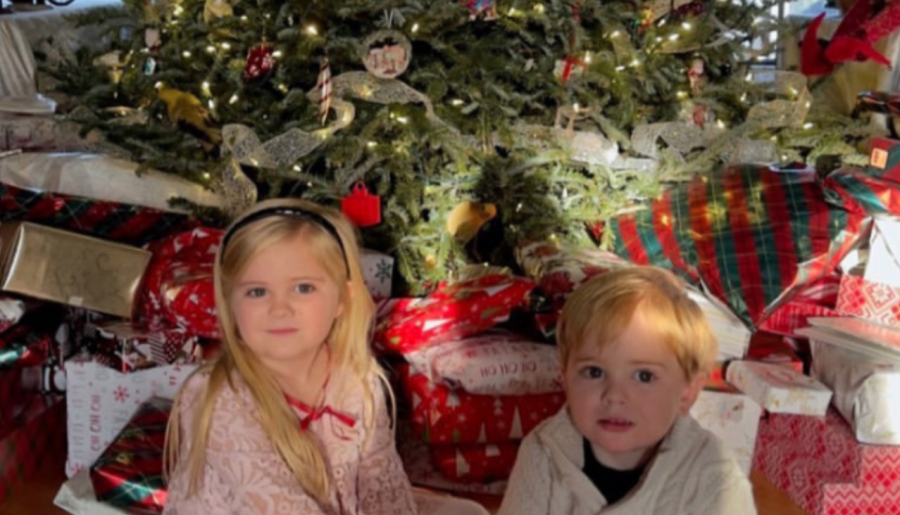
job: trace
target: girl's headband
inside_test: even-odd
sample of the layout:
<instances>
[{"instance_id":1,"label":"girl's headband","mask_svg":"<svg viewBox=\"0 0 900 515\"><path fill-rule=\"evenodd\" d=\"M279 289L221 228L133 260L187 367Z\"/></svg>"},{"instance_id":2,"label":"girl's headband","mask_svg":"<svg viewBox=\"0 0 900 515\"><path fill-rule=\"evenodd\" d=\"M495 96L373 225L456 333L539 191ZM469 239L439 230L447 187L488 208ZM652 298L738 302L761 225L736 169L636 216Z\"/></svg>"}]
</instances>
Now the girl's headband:
<instances>
[{"instance_id":1,"label":"girl's headband","mask_svg":"<svg viewBox=\"0 0 900 515\"><path fill-rule=\"evenodd\" d=\"M244 227L252 223L262 219L274 216L283 216L303 220L307 220L315 223L324 229L334 238L338 245L343 256L348 278L350 277L350 269L349 264L344 246L337 230L326 218L319 214L314 212L298 208L274 207L258 211L242 219L231 227L224 236L222 242L221 255L224 259L224 251L235 232Z\"/></svg>"}]
</instances>

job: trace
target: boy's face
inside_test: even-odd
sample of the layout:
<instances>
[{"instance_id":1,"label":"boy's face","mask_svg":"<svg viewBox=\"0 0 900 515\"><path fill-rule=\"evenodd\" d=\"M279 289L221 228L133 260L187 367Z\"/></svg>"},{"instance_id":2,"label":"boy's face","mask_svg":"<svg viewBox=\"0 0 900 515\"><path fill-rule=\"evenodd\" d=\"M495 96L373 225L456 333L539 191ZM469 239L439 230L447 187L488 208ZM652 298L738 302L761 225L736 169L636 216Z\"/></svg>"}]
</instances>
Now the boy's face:
<instances>
[{"instance_id":1,"label":"boy's face","mask_svg":"<svg viewBox=\"0 0 900 515\"><path fill-rule=\"evenodd\" d=\"M704 383L702 375L689 382L674 353L650 328L650 324L638 310L625 330L601 350L588 341L570 355L564 366L563 375L570 415L577 429L591 442L596 457L606 466L622 470L633 469L648 459L678 417L688 413Z\"/></svg>"}]
</instances>

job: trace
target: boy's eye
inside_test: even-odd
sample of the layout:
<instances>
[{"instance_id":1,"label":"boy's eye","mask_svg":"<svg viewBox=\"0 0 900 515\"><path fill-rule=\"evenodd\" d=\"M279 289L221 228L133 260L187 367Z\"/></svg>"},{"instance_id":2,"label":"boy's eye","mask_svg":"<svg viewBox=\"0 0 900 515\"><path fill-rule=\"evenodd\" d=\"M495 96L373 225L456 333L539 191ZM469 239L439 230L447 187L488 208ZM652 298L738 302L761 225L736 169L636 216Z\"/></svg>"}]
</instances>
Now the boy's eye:
<instances>
[{"instance_id":1,"label":"boy's eye","mask_svg":"<svg viewBox=\"0 0 900 515\"><path fill-rule=\"evenodd\" d=\"M603 369L593 366L586 366L581 371L581 376L592 379L600 379L603 375Z\"/></svg>"},{"instance_id":2,"label":"boy's eye","mask_svg":"<svg viewBox=\"0 0 900 515\"><path fill-rule=\"evenodd\" d=\"M252 298L258 298L264 296L266 292L265 288L259 287L255 287L247 290L246 296Z\"/></svg>"},{"instance_id":3,"label":"boy's eye","mask_svg":"<svg viewBox=\"0 0 900 515\"><path fill-rule=\"evenodd\" d=\"M315 291L315 287L311 284L306 283L302 283L297 285L295 289L299 293L307 294Z\"/></svg>"},{"instance_id":4,"label":"boy's eye","mask_svg":"<svg viewBox=\"0 0 900 515\"><path fill-rule=\"evenodd\" d=\"M640 370L635 373L635 379L641 382L645 383L649 383L655 380L655 376L652 372L645 370Z\"/></svg>"}]
</instances>

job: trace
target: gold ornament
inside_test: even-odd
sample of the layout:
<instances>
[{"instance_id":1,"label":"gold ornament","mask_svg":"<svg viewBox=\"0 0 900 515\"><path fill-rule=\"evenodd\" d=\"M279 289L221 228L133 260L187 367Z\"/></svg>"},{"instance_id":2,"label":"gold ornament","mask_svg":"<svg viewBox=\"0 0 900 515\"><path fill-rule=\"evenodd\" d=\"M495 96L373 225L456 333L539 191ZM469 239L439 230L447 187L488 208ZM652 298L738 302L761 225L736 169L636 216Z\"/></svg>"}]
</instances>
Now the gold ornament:
<instances>
[{"instance_id":1,"label":"gold ornament","mask_svg":"<svg viewBox=\"0 0 900 515\"><path fill-rule=\"evenodd\" d=\"M233 16L233 6L237 5L241 0L206 0L204 8L204 22L209 23L213 20L220 18Z\"/></svg>"},{"instance_id":2,"label":"gold ornament","mask_svg":"<svg viewBox=\"0 0 900 515\"><path fill-rule=\"evenodd\" d=\"M183 124L198 132L200 137L209 143L218 144L221 140L221 130L213 125L213 121L208 110L202 104L198 98L192 94L172 88L161 87L158 91L159 98L165 102L167 106L169 119L175 124Z\"/></svg>"},{"instance_id":3,"label":"gold ornament","mask_svg":"<svg viewBox=\"0 0 900 515\"><path fill-rule=\"evenodd\" d=\"M472 201L464 201L455 207L448 216L446 227L447 231L457 239L460 243L464 244L472 240L483 225L495 217L497 213L496 205L489 203L484 203Z\"/></svg>"}]
</instances>

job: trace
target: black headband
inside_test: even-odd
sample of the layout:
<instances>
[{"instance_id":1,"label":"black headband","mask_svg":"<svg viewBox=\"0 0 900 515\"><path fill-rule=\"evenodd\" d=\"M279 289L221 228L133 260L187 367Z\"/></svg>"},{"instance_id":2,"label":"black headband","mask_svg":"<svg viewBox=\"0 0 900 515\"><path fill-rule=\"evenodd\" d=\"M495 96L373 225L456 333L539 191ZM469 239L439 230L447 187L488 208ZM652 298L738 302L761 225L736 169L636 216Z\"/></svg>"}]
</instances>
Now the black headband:
<instances>
[{"instance_id":1,"label":"black headband","mask_svg":"<svg viewBox=\"0 0 900 515\"><path fill-rule=\"evenodd\" d=\"M298 208L275 207L264 209L247 216L232 226L226 233L223 238L220 253L224 260L224 251L235 232L248 225L259 220L273 216L282 216L311 221L315 223L327 231L334 239L337 243L342 253L348 278L351 276L349 264L344 246L337 230L326 218L319 214L306 210Z\"/></svg>"}]
</instances>

